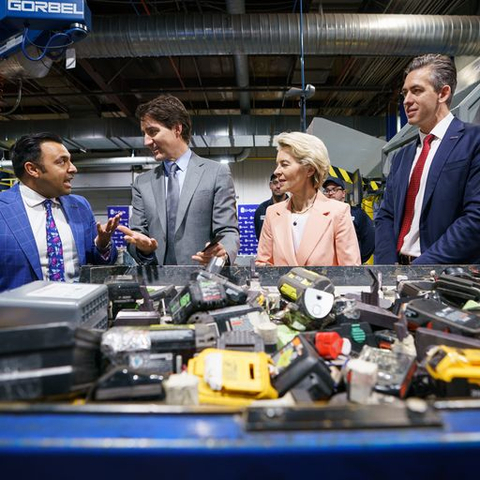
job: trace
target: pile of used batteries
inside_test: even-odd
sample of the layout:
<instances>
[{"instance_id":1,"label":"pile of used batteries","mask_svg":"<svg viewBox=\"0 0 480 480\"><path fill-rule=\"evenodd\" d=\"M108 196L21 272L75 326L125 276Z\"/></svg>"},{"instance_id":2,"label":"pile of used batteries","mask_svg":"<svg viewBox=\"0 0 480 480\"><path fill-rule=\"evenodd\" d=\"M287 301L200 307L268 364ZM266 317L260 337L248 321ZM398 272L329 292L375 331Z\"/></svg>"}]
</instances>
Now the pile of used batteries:
<instances>
[{"instance_id":1,"label":"pile of used batteries","mask_svg":"<svg viewBox=\"0 0 480 480\"><path fill-rule=\"evenodd\" d=\"M474 269L448 268L438 276L419 280L399 279L392 299L384 299L377 275L368 270L373 282L367 292L340 295L328 278L298 266L281 277L275 291L263 288L255 277L247 286L239 286L211 269L198 271L184 287L167 286L150 291L133 277L108 278L111 320L106 331L75 328L65 323L42 326L41 322L15 325L0 329L0 400L23 400L82 397L89 401L156 401L179 405L207 404L245 406L255 401L282 397L285 402L298 403L328 401L334 404L353 402L364 404L399 403L405 398L476 397L480 392L480 278ZM21 371L45 372L26 376Z\"/></svg>"}]
</instances>

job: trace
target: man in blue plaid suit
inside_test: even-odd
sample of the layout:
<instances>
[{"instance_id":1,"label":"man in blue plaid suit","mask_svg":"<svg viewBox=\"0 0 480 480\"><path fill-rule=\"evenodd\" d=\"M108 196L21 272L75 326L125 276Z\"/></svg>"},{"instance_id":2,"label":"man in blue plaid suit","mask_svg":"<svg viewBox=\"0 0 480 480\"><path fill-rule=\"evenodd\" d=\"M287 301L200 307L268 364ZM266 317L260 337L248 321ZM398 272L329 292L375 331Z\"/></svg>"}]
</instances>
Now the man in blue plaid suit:
<instances>
[{"instance_id":1,"label":"man in blue plaid suit","mask_svg":"<svg viewBox=\"0 0 480 480\"><path fill-rule=\"evenodd\" d=\"M45 200L51 200L55 230L60 235L62 246L62 276L68 283L78 280L80 266L87 264L110 264L115 262L117 255L116 247L111 243L111 236L119 222L119 214L103 225L96 222L91 208L87 200L80 196L71 194L71 182L77 170L71 161L70 154L57 135L48 132L22 136L12 148L12 162L15 174L21 182L0 194L0 291L11 289L36 280L48 279L51 266L47 251Z\"/></svg>"}]
</instances>

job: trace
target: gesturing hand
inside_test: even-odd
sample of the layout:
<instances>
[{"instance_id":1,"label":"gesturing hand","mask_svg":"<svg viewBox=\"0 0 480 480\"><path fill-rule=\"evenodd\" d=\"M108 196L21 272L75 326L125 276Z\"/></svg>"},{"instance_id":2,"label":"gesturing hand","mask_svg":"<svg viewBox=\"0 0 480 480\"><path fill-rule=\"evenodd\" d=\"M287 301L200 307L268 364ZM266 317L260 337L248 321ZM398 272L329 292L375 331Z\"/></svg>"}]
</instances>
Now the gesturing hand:
<instances>
[{"instance_id":1,"label":"gesturing hand","mask_svg":"<svg viewBox=\"0 0 480 480\"><path fill-rule=\"evenodd\" d=\"M148 255L155 251L158 247L158 242L153 238L151 238L137 231L134 231L122 225L118 225L118 230L122 232L125 236L124 238L127 243L135 245L140 252L145 255Z\"/></svg>"},{"instance_id":2,"label":"gesturing hand","mask_svg":"<svg viewBox=\"0 0 480 480\"><path fill-rule=\"evenodd\" d=\"M100 250L104 250L110 242L112 234L116 230L119 225L120 219L122 214L121 212L116 215L108 220L107 223L102 225L100 222L97 222L97 236L95 240L95 244Z\"/></svg>"}]
</instances>

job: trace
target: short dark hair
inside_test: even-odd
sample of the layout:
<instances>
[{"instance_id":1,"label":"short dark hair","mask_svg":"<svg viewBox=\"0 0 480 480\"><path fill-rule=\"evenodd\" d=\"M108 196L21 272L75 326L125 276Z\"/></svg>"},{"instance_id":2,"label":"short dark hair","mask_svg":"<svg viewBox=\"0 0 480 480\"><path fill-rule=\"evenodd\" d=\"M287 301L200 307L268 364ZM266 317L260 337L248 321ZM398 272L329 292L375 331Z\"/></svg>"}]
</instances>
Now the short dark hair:
<instances>
[{"instance_id":1,"label":"short dark hair","mask_svg":"<svg viewBox=\"0 0 480 480\"><path fill-rule=\"evenodd\" d=\"M188 145L190 141L192 133L192 125L190 116L184 105L178 98L171 95L160 95L149 102L139 105L136 110L136 117L141 120L148 116L170 129L179 124L182 126L182 138Z\"/></svg>"},{"instance_id":2,"label":"short dark hair","mask_svg":"<svg viewBox=\"0 0 480 480\"><path fill-rule=\"evenodd\" d=\"M32 162L40 166L41 170L43 167L41 157L41 145L46 142L53 142L63 144L62 138L56 134L47 132L43 132L41 133L29 134L21 136L12 147L10 151L12 164L16 177L20 179L24 176L25 172L24 166L26 162Z\"/></svg>"},{"instance_id":3,"label":"short dark hair","mask_svg":"<svg viewBox=\"0 0 480 480\"><path fill-rule=\"evenodd\" d=\"M269 183L270 181L270 183L277 179L277 175L274 173L272 173L270 177Z\"/></svg>"},{"instance_id":4,"label":"short dark hair","mask_svg":"<svg viewBox=\"0 0 480 480\"><path fill-rule=\"evenodd\" d=\"M431 71L431 80L434 91L439 92L444 85L449 85L451 89L451 94L449 98L446 102L447 106L450 106L457 84L457 71L454 62L449 56L438 54L428 54L416 57L415 57L408 66L405 71L405 77L412 71L426 67L430 67Z\"/></svg>"}]
</instances>

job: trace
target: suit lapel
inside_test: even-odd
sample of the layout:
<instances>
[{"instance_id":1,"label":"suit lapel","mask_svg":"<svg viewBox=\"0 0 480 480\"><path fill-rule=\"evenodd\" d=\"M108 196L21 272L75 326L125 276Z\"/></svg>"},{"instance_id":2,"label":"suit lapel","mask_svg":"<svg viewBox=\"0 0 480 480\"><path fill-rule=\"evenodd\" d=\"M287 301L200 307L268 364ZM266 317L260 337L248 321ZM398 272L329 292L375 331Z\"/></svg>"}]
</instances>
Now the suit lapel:
<instances>
[{"instance_id":1,"label":"suit lapel","mask_svg":"<svg viewBox=\"0 0 480 480\"><path fill-rule=\"evenodd\" d=\"M297 253L298 265L305 265L308 259L314 251L331 223L330 210L328 206L328 202L324 201L321 196L317 195L317 198L307 221L300 245Z\"/></svg>"},{"instance_id":2,"label":"suit lapel","mask_svg":"<svg viewBox=\"0 0 480 480\"><path fill-rule=\"evenodd\" d=\"M67 194L67 196L58 197L60 202L68 224L69 224L74 240L80 265L86 265L86 251L84 231L83 223L86 219L81 218L80 211L77 204L73 202L71 198Z\"/></svg>"},{"instance_id":3,"label":"suit lapel","mask_svg":"<svg viewBox=\"0 0 480 480\"><path fill-rule=\"evenodd\" d=\"M180 196L176 220L176 230L180 226L182 222L194 193L199 184L204 171L203 167L204 161L193 152L190 158Z\"/></svg>"},{"instance_id":4,"label":"suit lapel","mask_svg":"<svg viewBox=\"0 0 480 480\"><path fill-rule=\"evenodd\" d=\"M295 255L291 227L291 222L290 199L285 202L281 211L276 211L276 216L274 224L272 225L274 230L273 234L274 238L283 239L279 242L275 243L281 251L287 265L298 265L297 259Z\"/></svg>"},{"instance_id":5,"label":"suit lapel","mask_svg":"<svg viewBox=\"0 0 480 480\"><path fill-rule=\"evenodd\" d=\"M154 198L156 205L161 227L164 233L167 231L166 208L165 174L163 163L155 168L154 174L151 181L152 194L152 198Z\"/></svg>"},{"instance_id":6,"label":"suit lapel","mask_svg":"<svg viewBox=\"0 0 480 480\"><path fill-rule=\"evenodd\" d=\"M450 154L457 143L463 135L464 125L456 119L454 119L449 126L433 159L428 175L422 207L422 212L429 201L432 195L443 168L450 155Z\"/></svg>"},{"instance_id":7,"label":"suit lapel","mask_svg":"<svg viewBox=\"0 0 480 480\"><path fill-rule=\"evenodd\" d=\"M26 211L20 193L18 183L10 189L4 192L0 196L0 200L6 204L6 208L3 211L5 215L4 219L6 224L10 229L20 248L24 253L33 270L39 279L43 279L43 277L38 250Z\"/></svg>"}]
</instances>

